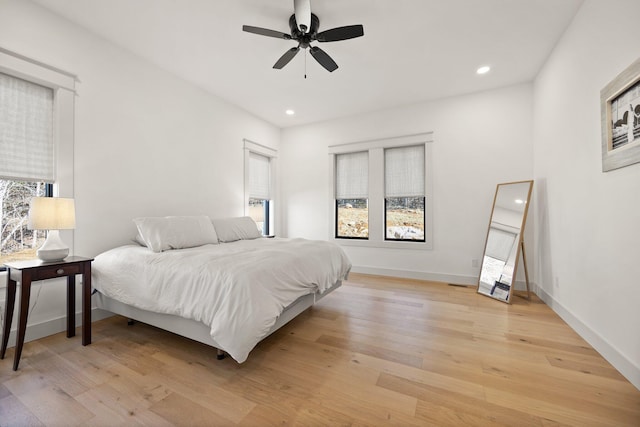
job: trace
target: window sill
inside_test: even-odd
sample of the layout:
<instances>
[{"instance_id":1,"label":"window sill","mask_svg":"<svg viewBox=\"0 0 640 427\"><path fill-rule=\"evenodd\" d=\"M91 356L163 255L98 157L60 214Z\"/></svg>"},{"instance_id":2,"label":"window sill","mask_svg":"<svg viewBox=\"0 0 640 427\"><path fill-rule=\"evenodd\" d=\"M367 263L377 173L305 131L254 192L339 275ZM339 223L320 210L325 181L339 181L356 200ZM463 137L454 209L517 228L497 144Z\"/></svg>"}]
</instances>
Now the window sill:
<instances>
[{"instance_id":1,"label":"window sill","mask_svg":"<svg viewBox=\"0 0 640 427\"><path fill-rule=\"evenodd\" d=\"M370 248L396 249L409 250L432 250L433 248L431 242L414 242L408 241L404 242L398 241L375 241L359 239L347 239L331 238L331 241L341 246L369 247Z\"/></svg>"}]
</instances>

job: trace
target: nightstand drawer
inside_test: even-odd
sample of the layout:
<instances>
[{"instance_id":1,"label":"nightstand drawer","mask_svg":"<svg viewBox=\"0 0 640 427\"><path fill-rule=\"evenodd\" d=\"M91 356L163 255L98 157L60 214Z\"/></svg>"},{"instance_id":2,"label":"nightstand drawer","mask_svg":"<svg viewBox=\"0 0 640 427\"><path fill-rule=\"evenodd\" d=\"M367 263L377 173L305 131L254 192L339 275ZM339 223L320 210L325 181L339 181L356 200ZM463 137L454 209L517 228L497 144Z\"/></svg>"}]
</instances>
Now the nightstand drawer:
<instances>
[{"instance_id":1,"label":"nightstand drawer","mask_svg":"<svg viewBox=\"0 0 640 427\"><path fill-rule=\"evenodd\" d=\"M31 281L41 280L48 279L58 277L66 277L72 275L81 274L82 272L81 264L72 264L70 265L57 265L49 267L42 267L32 272Z\"/></svg>"}]
</instances>

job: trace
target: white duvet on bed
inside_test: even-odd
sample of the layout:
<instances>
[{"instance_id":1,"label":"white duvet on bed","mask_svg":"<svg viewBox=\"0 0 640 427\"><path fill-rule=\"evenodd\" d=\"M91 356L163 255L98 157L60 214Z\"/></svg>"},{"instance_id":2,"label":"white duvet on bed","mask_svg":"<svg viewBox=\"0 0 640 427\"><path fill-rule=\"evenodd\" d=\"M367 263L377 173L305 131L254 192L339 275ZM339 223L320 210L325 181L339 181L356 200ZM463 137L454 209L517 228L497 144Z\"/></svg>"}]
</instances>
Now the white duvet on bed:
<instances>
[{"instance_id":1,"label":"white duvet on bed","mask_svg":"<svg viewBox=\"0 0 640 427\"><path fill-rule=\"evenodd\" d=\"M235 361L244 362L252 349L269 331L285 307L301 296L316 292L322 293L338 281L345 279L351 267L349 260L340 247L330 242L300 239L262 238L155 253L144 247L136 245L121 246L98 255L92 265L93 286L104 295L119 301L145 310L176 315L203 322L211 327L211 336Z\"/></svg>"}]
</instances>

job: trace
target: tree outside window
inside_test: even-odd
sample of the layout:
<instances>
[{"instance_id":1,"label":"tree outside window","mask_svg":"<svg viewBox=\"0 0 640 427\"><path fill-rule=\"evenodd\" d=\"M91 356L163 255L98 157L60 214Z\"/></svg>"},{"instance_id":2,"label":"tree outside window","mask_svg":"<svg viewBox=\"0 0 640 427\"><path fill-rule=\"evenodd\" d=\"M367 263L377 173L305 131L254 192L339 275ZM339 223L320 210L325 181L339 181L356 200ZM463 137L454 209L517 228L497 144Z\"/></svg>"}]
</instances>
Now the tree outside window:
<instances>
[{"instance_id":1,"label":"tree outside window","mask_svg":"<svg viewBox=\"0 0 640 427\"><path fill-rule=\"evenodd\" d=\"M40 182L32 182L0 179L0 212L1 216L0 231L0 267L4 262L35 258L37 249L43 244L46 237L46 231L31 230L27 228L29 205L32 197L42 197L51 195L51 185Z\"/></svg>"}]
</instances>

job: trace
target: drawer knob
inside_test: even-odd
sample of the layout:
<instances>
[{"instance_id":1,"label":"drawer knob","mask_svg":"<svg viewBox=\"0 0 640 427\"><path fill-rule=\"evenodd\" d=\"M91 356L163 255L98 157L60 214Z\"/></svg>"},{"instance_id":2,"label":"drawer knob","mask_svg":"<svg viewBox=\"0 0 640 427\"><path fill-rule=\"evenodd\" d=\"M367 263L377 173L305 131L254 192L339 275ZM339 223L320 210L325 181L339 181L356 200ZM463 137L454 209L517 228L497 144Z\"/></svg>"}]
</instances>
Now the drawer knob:
<instances>
[{"instance_id":1,"label":"drawer knob","mask_svg":"<svg viewBox=\"0 0 640 427\"><path fill-rule=\"evenodd\" d=\"M55 272L58 274L63 274L64 272L64 270L63 269L59 269Z\"/></svg>"}]
</instances>

